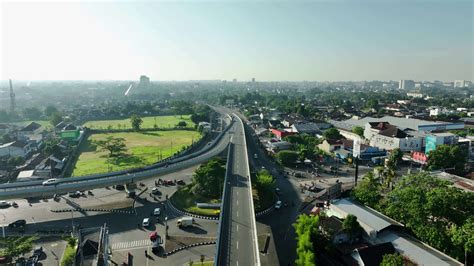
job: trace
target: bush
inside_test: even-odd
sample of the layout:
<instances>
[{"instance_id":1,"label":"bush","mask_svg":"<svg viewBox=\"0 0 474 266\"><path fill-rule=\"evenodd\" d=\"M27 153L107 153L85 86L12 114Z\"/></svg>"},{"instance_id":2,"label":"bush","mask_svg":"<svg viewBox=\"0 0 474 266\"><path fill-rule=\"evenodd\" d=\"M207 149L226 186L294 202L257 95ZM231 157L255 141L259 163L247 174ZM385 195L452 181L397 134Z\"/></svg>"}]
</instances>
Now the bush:
<instances>
[{"instance_id":1,"label":"bush","mask_svg":"<svg viewBox=\"0 0 474 266\"><path fill-rule=\"evenodd\" d=\"M297 161L298 157L298 153L294 151L281 151L276 154L278 162L284 166L288 166L292 165Z\"/></svg>"}]
</instances>

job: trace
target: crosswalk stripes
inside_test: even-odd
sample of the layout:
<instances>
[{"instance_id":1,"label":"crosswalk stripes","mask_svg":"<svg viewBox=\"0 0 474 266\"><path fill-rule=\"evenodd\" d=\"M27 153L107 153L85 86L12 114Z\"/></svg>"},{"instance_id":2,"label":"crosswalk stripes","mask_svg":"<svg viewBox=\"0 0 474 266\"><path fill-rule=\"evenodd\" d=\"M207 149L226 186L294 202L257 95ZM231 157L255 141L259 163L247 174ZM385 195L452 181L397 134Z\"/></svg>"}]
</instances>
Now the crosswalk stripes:
<instances>
[{"instance_id":1,"label":"crosswalk stripes","mask_svg":"<svg viewBox=\"0 0 474 266\"><path fill-rule=\"evenodd\" d=\"M133 241L123 242L114 243L112 246L112 250L131 249L129 248L145 247L153 245L149 239L145 239L143 240L137 240Z\"/></svg>"}]
</instances>

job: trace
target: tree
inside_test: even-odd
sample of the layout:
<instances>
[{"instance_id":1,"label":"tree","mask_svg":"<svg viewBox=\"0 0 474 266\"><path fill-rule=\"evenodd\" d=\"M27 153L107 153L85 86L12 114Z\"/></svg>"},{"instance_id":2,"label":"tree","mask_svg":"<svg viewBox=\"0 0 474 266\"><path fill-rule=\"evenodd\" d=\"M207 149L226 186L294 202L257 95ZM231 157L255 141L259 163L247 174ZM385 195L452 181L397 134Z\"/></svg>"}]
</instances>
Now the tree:
<instances>
[{"instance_id":1,"label":"tree","mask_svg":"<svg viewBox=\"0 0 474 266\"><path fill-rule=\"evenodd\" d=\"M401 162L403 157L403 152L398 148L396 148L392 150L388 158L387 167L394 169L396 169L397 168L399 163Z\"/></svg>"},{"instance_id":2,"label":"tree","mask_svg":"<svg viewBox=\"0 0 474 266\"><path fill-rule=\"evenodd\" d=\"M50 116L54 113L59 113L58 109L54 106L50 105L46 107L44 111L44 115L47 117L52 117Z\"/></svg>"},{"instance_id":3,"label":"tree","mask_svg":"<svg viewBox=\"0 0 474 266\"><path fill-rule=\"evenodd\" d=\"M364 128L363 128L359 126L356 126L352 128L352 132L356 134L362 138L364 138Z\"/></svg>"},{"instance_id":4,"label":"tree","mask_svg":"<svg viewBox=\"0 0 474 266\"><path fill-rule=\"evenodd\" d=\"M427 166L429 170L437 170L441 169L454 168L453 172L462 175L465 171L465 165L467 161L467 156L466 151L462 149L457 145L443 145L436 146L436 149L429 152L428 155L428 159Z\"/></svg>"},{"instance_id":5,"label":"tree","mask_svg":"<svg viewBox=\"0 0 474 266\"><path fill-rule=\"evenodd\" d=\"M392 254L387 254L383 255L383 258L381 264L380 262L380 266L404 266L404 262L403 258L400 254L396 253Z\"/></svg>"},{"instance_id":6,"label":"tree","mask_svg":"<svg viewBox=\"0 0 474 266\"><path fill-rule=\"evenodd\" d=\"M298 153L294 151L281 151L276 154L277 159L279 162L281 164L285 166L293 165L298 159Z\"/></svg>"},{"instance_id":7,"label":"tree","mask_svg":"<svg viewBox=\"0 0 474 266\"><path fill-rule=\"evenodd\" d=\"M362 180L358 182L357 186L353 190L351 194L353 198L362 203L371 207L375 207L379 202L381 198L380 189L380 183L376 179L372 171L366 174Z\"/></svg>"},{"instance_id":8,"label":"tree","mask_svg":"<svg viewBox=\"0 0 474 266\"><path fill-rule=\"evenodd\" d=\"M18 257L22 255L31 251L33 247L33 241L37 240L39 238L36 236L20 236L18 237L9 237L5 239L2 239L1 242L3 244L3 248L0 249L0 256L8 256L14 258Z\"/></svg>"},{"instance_id":9,"label":"tree","mask_svg":"<svg viewBox=\"0 0 474 266\"><path fill-rule=\"evenodd\" d=\"M180 121L179 123L178 121L177 127L183 128L187 126L187 123L184 121Z\"/></svg>"},{"instance_id":10,"label":"tree","mask_svg":"<svg viewBox=\"0 0 474 266\"><path fill-rule=\"evenodd\" d=\"M4 134L1 139L1 142L4 143L8 143L13 141L13 140L9 134Z\"/></svg>"},{"instance_id":11,"label":"tree","mask_svg":"<svg viewBox=\"0 0 474 266\"><path fill-rule=\"evenodd\" d=\"M98 146L104 150L106 150L109 152L108 156L109 158L113 157L117 157L123 155L126 151L127 150L124 138L117 138L112 136L108 136L105 140L97 140L93 141L94 144Z\"/></svg>"},{"instance_id":12,"label":"tree","mask_svg":"<svg viewBox=\"0 0 474 266\"><path fill-rule=\"evenodd\" d=\"M60 122L64 120L63 119L62 115L58 112L55 112L51 114L50 119L50 123L54 126L55 126L60 123Z\"/></svg>"},{"instance_id":13,"label":"tree","mask_svg":"<svg viewBox=\"0 0 474 266\"><path fill-rule=\"evenodd\" d=\"M458 229L464 226L469 227L469 217L474 217L474 193L466 193L452 186L448 182L424 173L419 173L402 177L391 192L380 202L380 208L385 214L398 221L406 225L407 229L413 232L419 239L436 248L447 253L455 258L460 259L464 257L464 242L457 239L463 239L462 235ZM452 230L449 228L457 228Z\"/></svg>"},{"instance_id":14,"label":"tree","mask_svg":"<svg viewBox=\"0 0 474 266\"><path fill-rule=\"evenodd\" d=\"M356 236L360 233L362 229L358 221L357 222L357 217L351 214L347 215L343 222L342 228L348 233L351 240L352 240L354 236Z\"/></svg>"},{"instance_id":15,"label":"tree","mask_svg":"<svg viewBox=\"0 0 474 266\"><path fill-rule=\"evenodd\" d=\"M134 114L135 115L132 115L130 119L131 121L132 128L137 131L139 131L142 123L143 123L143 122L142 118L138 115Z\"/></svg>"},{"instance_id":16,"label":"tree","mask_svg":"<svg viewBox=\"0 0 474 266\"><path fill-rule=\"evenodd\" d=\"M310 216L303 214L298 216L296 223L292 225L295 229L297 244L297 256L295 264L299 266L315 265L315 256L314 254L315 244L319 239L320 236L318 232L319 224L319 216Z\"/></svg>"},{"instance_id":17,"label":"tree","mask_svg":"<svg viewBox=\"0 0 474 266\"><path fill-rule=\"evenodd\" d=\"M454 245L458 247L463 247L457 250L457 252L459 257L462 257L461 253L465 253L469 258L464 258L466 261L465 265L469 265L467 261L471 262L474 258L474 217L471 217L461 226L454 225L451 229L451 239Z\"/></svg>"},{"instance_id":18,"label":"tree","mask_svg":"<svg viewBox=\"0 0 474 266\"><path fill-rule=\"evenodd\" d=\"M331 127L333 128L330 128L325 131L324 130L323 137L327 140L336 140L341 138L342 136L337 128Z\"/></svg>"},{"instance_id":19,"label":"tree","mask_svg":"<svg viewBox=\"0 0 474 266\"><path fill-rule=\"evenodd\" d=\"M212 159L206 163L201 165L195 172L193 176L192 183L192 190L195 194L206 198L213 199L218 198L220 195L222 190L225 177L225 162L220 159Z\"/></svg>"},{"instance_id":20,"label":"tree","mask_svg":"<svg viewBox=\"0 0 474 266\"><path fill-rule=\"evenodd\" d=\"M33 107L29 108L25 108L23 111L23 116L28 119L35 120L39 119L41 116L41 111L36 107Z\"/></svg>"}]
</instances>

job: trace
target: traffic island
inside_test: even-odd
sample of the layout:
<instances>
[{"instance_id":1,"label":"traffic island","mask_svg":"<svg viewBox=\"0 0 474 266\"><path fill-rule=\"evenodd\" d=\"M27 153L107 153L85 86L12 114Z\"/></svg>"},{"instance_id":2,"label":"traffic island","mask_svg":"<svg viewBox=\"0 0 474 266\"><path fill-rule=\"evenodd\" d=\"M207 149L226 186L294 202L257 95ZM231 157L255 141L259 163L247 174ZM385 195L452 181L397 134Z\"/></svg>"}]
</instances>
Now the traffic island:
<instances>
[{"instance_id":1,"label":"traffic island","mask_svg":"<svg viewBox=\"0 0 474 266\"><path fill-rule=\"evenodd\" d=\"M214 237L201 237L179 236L169 236L165 243L164 251L164 255L168 256L182 250L194 247L205 245L211 245L216 244L216 238Z\"/></svg>"}]
</instances>

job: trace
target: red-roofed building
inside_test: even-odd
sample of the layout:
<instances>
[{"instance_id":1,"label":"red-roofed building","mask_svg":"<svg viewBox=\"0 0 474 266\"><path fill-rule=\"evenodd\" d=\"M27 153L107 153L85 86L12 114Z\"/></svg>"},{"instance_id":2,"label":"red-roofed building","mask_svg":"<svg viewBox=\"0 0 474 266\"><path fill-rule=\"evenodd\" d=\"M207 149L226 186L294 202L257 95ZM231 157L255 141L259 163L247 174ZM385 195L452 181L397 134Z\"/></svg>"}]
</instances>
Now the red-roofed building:
<instances>
[{"instance_id":1,"label":"red-roofed building","mask_svg":"<svg viewBox=\"0 0 474 266\"><path fill-rule=\"evenodd\" d=\"M293 132L289 132L281 129L271 129L271 131L277 138L281 140L283 138L287 136L295 134Z\"/></svg>"}]
</instances>

